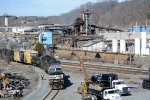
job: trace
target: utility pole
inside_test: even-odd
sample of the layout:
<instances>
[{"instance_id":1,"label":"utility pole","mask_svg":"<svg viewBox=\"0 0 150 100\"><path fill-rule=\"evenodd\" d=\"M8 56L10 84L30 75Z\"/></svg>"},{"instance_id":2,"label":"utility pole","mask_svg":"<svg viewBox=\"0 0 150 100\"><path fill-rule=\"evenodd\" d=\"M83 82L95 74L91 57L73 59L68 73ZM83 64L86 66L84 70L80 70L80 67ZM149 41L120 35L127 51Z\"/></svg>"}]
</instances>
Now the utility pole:
<instances>
[{"instance_id":1,"label":"utility pole","mask_svg":"<svg viewBox=\"0 0 150 100\"><path fill-rule=\"evenodd\" d=\"M130 68L131 66L132 61L131 58L132 60L131 53L131 47L130 49L129 57L130 63ZM128 49L130 44L131 39L131 35L133 34L129 33L128 36L129 38Z\"/></svg>"},{"instance_id":2,"label":"utility pole","mask_svg":"<svg viewBox=\"0 0 150 100\"><path fill-rule=\"evenodd\" d=\"M150 79L150 66L149 68L149 81Z\"/></svg>"}]
</instances>

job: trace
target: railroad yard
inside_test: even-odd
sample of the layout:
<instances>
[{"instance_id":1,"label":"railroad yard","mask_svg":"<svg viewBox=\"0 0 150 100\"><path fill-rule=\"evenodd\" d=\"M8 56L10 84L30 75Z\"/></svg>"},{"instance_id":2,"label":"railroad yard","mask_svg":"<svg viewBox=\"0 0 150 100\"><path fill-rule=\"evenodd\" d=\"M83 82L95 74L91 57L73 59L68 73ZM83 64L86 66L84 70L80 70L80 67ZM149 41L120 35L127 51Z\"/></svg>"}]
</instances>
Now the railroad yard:
<instances>
[{"instance_id":1,"label":"railroad yard","mask_svg":"<svg viewBox=\"0 0 150 100\"><path fill-rule=\"evenodd\" d=\"M37 97L38 99L39 100L77 100L81 100L81 95L77 93L77 89L80 85L84 78L83 77L81 66L79 69L77 65L78 64L73 64L76 62L72 61L72 65L78 68L69 68L71 64L67 63L69 64L63 63L68 61L64 60L66 61L62 61L62 65L64 72L66 76L65 82L65 89L59 90L51 90L49 86L48 79L49 81L48 75L41 69L37 67L29 65L25 65L20 63L14 62L10 62L12 63L8 64L3 60L1 60L1 66L6 66L1 68L11 70L12 72L21 73L19 74L24 75L30 80L30 84L23 92L23 97L20 98L24 100L30 100L31 98L35 98L32 100L36 100ZM137 100L137 98L140 100L149 100L146 98L150 98L150 94L149 90L143 89L142 86L142 81L143 79L148 77L147 75L142 73L138 74L132 73L126 74L126 72L123 72L115 71L118 74L119 78L125 80L125 81L128 85L132 87L130 90L131 91L131 95L127 96L121 96L122 100ZM91 69L87 69L89 76L90 76L94 73L113 73L114 71L109 71L109 72L105 70L100 71L98 70L96 71ZM43 81L41 78L41 74L44 73L45 77L45 78ZM12 98L10 97L6 97L4 100L8 100ZM13 67L14 70L10 69ZM44 84L44 88L42 88L43 86ZM71 63L70 60L69 62ZM39 95L36 94L38 93ZM2 98L1 99L3 100Z\"/></svg>"},{"instance_id":2,"label":"railroad yard","mask_svg":"<svg viewBox=\"0 0 150 100\"><path fill-rule=\"evenodd\" d=\"M0 13L0 100L150 100L150 0L76 0L72 1L64 0L59 1L41 0L29 1L31 0L2 0L1 3L0 9L2 9Z\"/></svg>"}]
</instances>

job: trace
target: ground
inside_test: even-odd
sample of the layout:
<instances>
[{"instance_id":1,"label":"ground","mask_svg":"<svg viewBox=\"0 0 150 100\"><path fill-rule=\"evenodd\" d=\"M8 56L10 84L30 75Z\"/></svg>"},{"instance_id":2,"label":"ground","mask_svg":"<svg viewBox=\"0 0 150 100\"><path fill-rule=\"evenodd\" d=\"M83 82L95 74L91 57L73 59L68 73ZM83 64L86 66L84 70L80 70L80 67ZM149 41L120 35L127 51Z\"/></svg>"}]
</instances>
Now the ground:
<instances>
[{"instance_id":1,"label":"ground","mask_svg":"<svg viewBox=\"0 0 150 100\"><path fill-rule=\"evenodd\" d=\"M32 91L34 91L37 87L38 83L37 85L37 81L39 80L39 77L35 71L34 67L32 67L29 65L19 63L15 62L10 62L9 64L4 60L0 60L0 69L5 69L6 73L7 72L17 73L23 75L27 78L30 79L30 84L27 88L23 90L23 95L27 95L28 94ZM8 100L12 99L9 97L7 98L3 99L5 100Z\"/></svg>"},{"instance_id":2,"label":"ground","mask_svg":"<svg viewBox=\"0 0 150 100\"><path fill-rule=\"evenodd\" d=\"M45 74L44 71L39 68L32 66L19 63L13 62L12 62L9 64L7 64L4 60L0 60L0 64L1 68L5 68L7 70L14 72L20 73L24 75L28 78L30 79L31 83L25 91L24 89L24 97L20 99L23 100L43 100L44 97L50 90L48 82L48 75ZM54 100L81 100L81 95L77 93L77 89L80 85L80 84L83 80L83 76L82 71L74 69L72 70L68 69L64 69L65 75L66 75L65 82L65 89L61 90ZM145 90L141 88L134 88L132 89L131 90L131 96L122 96L122 100L150 100L150 90ZM119 79L123 79L128 83L134 85L134 84L138 84L138 86L141 86L142 80L143 79L148 77L144 75L137 75L123 74L119 74L118 72L119 78ZM45 80L41 80L41 77L40 77L43 72ZM88 71L89 76L90 75L93 73L98 73L96 72ZM10 98L1 99L0 100L10 100ZM105 72L100 72L103 73L107 73ZM48 100L47 98L46 100Z\"/></svg>"}]
</instances>

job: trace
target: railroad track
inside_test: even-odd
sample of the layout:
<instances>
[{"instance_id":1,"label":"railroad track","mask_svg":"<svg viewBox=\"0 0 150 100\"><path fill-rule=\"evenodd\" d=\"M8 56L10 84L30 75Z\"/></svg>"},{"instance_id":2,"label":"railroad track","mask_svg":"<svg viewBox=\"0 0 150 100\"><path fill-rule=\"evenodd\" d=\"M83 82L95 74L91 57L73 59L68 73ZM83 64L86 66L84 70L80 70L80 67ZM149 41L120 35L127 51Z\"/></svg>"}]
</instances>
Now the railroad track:
<instances>
[{"instance_id":1,"label":"railroad track","mask_svg":"<svg viewBox=\"0 0 150 100\"><path fill-rule=\"evenodd\" d=\"M149 72L149 71L144 69L138 68L131 68L127 67L129 68L125 67L121 66L122 67L107 66L95 64L88 64L86 63L84 64L86 69L88 70L97 71L104 71L113 72L122 73L131 74L135 74L146 75L147 74L148 76ZM62 67L65 69L80 69L81 70L82 69L79 63L75 62L61 61Z\"/></svg>"},{"instance_id":2,"label":"railroad track","mask_svg":"<svg viewBox=\"0 0 150 100\"><path fill-rule=\"evenodd\" d=\"M43 100L54 100L54 98L58 95L59 91L60 90L54 90L50 89L52 90L47 94Z\"/></svg>"}]
</instances>

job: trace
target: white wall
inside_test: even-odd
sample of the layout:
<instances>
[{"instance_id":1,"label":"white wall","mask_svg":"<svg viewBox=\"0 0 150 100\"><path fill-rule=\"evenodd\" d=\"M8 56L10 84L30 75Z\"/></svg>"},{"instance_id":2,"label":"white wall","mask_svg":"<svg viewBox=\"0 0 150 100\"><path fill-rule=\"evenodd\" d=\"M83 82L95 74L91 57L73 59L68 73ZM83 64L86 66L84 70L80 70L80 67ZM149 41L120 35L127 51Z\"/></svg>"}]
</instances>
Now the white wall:
<instances>
[{"instance_id":1,"label":"white wall","mask_svg":"<svg viewBox=\"0 0 150 100\"><path fill-rule=\"evenodd\" d=\"M140 38L136 38L134 44L135 42L135 53L136 55L140 55L141 53L140 46L140 42L141 42Z\"/></svg>"},{"instance_id":2,"label":"white wall","mask_svg":"<svg viewBox=\"0 0 150 100\"><path fill-rule=\"evenodd\" d=\"M24 33L24 31L25 29L21 27L13 27L12 30L13 33Z\"/></svg>"},{"instance_id":3,"label":"white wall","mask_svg":"<svg viewBox=\"0 0 150 100\"><path fill-rule=\"evenodd\" d=\"M13 33L24 33L24 31L32 29L34 27L13 27L12 30Z\"/></svg>"},{"instance_id":4,"label":"white wall","mask_svg":"<svg viewBox=\"0 0 150 100\"><path fill-rule=\"evenodd\" d=\"M117 39L113 39L112 42L112 50L113 52L117 52L118 48L118 40Z\"/></svg>"},{"instance_id":5,"label":"white wall","mask_svg":"<svg viewBox=\"0 0 150 100\"><path fill-rule=\"evenodd\" d=\"M150 53L149 52L149 48L147 48L147 43L146 32L141 32L141 46L142 44L141 50L141 54L144 55L149 55Z\"/></svg>"},{"instance_id":6,"label":"white wall","mask_svg":"<svg viewBox=\"0 0 150 100\"><path fill-rule=\"evenodd\" d=\"M101 51L105 49L105 45L104 42L101 42L94 44L88 47L82 47L83 50L96 51Z\"/></svg>"},{"instance_id":7,"label":"white wall","mask_svg":"<svg viewBox=\"0 0 150 100\"><path fill-rule=\"evenodd\" d=\"M121 40L120 41L120 53L125 53L126 51L126 44L124 39L123 39Z\"/></svg>"},{"instance_id":8,"label":"white wall","mask_svg":"<svg viewBox=\"0 0 150 100\"><path fill-rule=\"evenodd\" d=\"M150 47L146 46L148 45L147 40L148 38L150 41L150 32L131 32L133 33L129 32L132 34L130 38L133 40L134 40L135 46L133 50L132 48L134 54L135 53L137 55L141 55L139 54L144 55L150 55ZM120 53L126 53L126 45L125 41L128 40L129 40L128 34L130 33L128 32L121 32L116 33L103 33L105 38L110 41L111 39L112 43L112 52L117 52L118 50L118 40L120 40Z\"/></svg>"}]
</instances>

